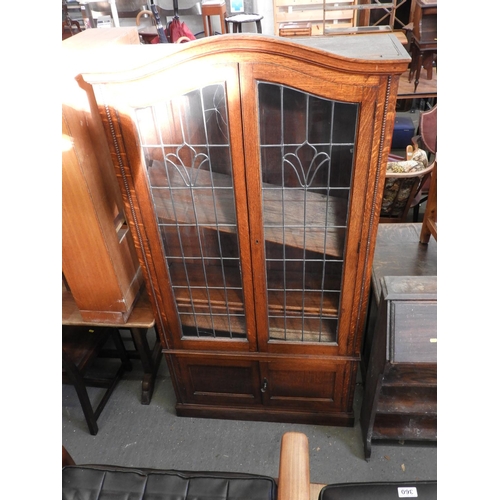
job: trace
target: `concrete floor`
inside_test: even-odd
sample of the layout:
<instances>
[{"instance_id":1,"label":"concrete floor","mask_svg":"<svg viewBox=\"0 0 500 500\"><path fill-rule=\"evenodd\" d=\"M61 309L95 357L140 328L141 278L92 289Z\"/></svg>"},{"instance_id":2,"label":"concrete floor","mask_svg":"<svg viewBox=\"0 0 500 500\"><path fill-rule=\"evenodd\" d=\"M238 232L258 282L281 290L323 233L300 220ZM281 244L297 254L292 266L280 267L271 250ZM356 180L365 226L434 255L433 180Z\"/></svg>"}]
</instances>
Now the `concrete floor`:
<instances>
[{"instance_id":1,"label":"concrete floor","mask_svg":"<svg viewBox=\"0 0 500 500\"><path fill-rule=\"evenodd\" d=\"M430 479L437 479L437 449L435 445L383 444L373 445L371 461L365 461L358 417L363 393L362 384L357 384L355 401L356 424L353 428L177 417L175 413L175 397L166 363L162 359L154 393L150 405L140 405L141 373L140 361L133 360L133 371L127 372L115 390L98 420L99 432L95 437L90 435L75 391L72 386L62 386L62 442L78 464L88 463L144 467L247 472L278 477L280 442L283 433L291 430L305 433L309 438L311 481L319 483ZM99 397L101 389L89 389L95 398Z\"/></svg>"}]
</instances>

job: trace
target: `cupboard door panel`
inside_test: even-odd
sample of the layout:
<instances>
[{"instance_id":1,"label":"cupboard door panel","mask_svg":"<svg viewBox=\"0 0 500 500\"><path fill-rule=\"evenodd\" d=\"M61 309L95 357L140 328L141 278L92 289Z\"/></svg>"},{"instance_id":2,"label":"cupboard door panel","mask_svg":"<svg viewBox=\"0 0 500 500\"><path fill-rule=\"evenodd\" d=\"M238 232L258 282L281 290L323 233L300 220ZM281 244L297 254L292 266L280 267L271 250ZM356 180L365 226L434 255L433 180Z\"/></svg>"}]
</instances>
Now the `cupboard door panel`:
<instances>
[{"instance_id":1,"label":"cupboard door panel","mask_svg":"<svg viewBox=\"0 0 500 500\"><path fill-rule=\"evenodd\" d=\"M243 360L211 359L204 357L191 357L177 356L176 361L180 371L183 388L184 403L208 405L212 404L252 406L262 404L261 398L258 362Z\"/></svg>"},{"instance_id":2,"label":"cupboard door panel","mask_svg":"<svg viewBox=\"0 0 500 500\"><path fill-rule=\"evenodd\" d=\"M337 362L318 360L298 360L288 361L274 361L262 363L262 373L265 403L273 407L294 408L299 409L341 411L344 404L342 400L344 377L347 362Z\"/></svg>"}]
</instances>

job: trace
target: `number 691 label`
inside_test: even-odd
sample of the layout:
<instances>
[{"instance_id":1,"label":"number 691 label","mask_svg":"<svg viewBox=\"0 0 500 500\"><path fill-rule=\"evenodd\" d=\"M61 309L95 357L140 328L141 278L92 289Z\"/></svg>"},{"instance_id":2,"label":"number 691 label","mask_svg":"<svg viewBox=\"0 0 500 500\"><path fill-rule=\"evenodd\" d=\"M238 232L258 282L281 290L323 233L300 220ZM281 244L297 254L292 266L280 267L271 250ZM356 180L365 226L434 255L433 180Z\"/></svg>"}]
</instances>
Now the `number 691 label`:
<instances>
[{"instance_id":1,"label":"number 691 label","mask_svg":"<svg viewBox=\"0 0 500 500\"><path fill-rule=\"evenodd\" d=\"M411 498L418 497L417 488L415 487L398 487L398 494L399 498Z\"/></svg>"}]
</instances>

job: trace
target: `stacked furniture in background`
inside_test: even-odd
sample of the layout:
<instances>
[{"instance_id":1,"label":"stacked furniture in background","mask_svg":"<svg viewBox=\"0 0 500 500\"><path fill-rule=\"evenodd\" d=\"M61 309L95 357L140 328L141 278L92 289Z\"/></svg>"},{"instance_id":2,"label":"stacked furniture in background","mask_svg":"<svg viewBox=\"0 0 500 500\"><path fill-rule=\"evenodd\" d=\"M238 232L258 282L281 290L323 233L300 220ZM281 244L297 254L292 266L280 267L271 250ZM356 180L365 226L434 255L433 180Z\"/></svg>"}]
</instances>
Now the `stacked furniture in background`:
<instances>
[{"instance_id":1,"label":"stacked furniture in background","mask_svg":"<svg viewBox=\"0 0 500 500\"><path fill-rule=\"evenodd\" d=\"M373 0L273 0L274 6L274 32L277 36L281 30L303 23L311 23L311 34L320 36L352 33L395 32L402 43L406 43L406 36L402 30L409 23L402 11L409 6L406 0L386 0L382 2Z\"/></svg>"},{"instance_id":2,"label":"stacked furniture in background","mask_svg":"<svg viewBox=\"0 0 500 500\"><path fill-rule=\"evenodd\" d=\"M350 28L356 26L356 12L349 7L357 4L357 0L338 0L334 1L316 0L274 0L274 27L275 35L279 35L281 30L292 27L298 23L310 23L311 27L311 35L326 35L331 33L335 29L341 29Z\"/></svg>"},{"instance_id":3,"label":"stacked furniture in background","mask_svg":"<svg viewBox=\"0 0 500 500\"><path fill-rule=\"evenodd\" d=\"M422 68L426 69L426 74L428 80L432 79L433 68L437 61L437 0L416 0L415 11L414 9L412 38L410 48L412 59L409 74L409 83L414 79L414 92L416 92L419 82Z\"/></svg>"}]
</instances>

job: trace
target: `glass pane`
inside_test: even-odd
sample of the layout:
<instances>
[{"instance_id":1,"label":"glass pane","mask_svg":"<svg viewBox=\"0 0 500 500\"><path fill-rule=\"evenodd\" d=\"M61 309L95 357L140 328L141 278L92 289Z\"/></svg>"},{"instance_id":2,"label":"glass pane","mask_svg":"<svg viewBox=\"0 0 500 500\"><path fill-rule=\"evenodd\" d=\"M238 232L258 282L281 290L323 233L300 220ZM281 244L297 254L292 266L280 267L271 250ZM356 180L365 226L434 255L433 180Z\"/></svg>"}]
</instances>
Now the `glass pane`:
<instances>
[{"instance_id":1,"label":"glass pane","mask_svg":"<svg viewBox=\"0 0 500 500\"><path fill-rule=\"evenodd\" d=\"M227 98L224 84L217 84L193 91L164 103L136 110L136 116L164 253L183 330L184 337L246 338L246 331L239 254L226 103Z\"/></svg>"},{"instance_id":2,"label":"glass pane","mask_svg":"<svg viewBox=\"0 0 500 500\"><path fill-rule=\"evenodd\" d=\"M319 342L337 342L337 334L342 277L344 269L345 242L358 112L358 105L325 99L285 86L258 82L261 168L267 288L269 305L270 339L284 341Z\"/></svg>"}]
</instances>

